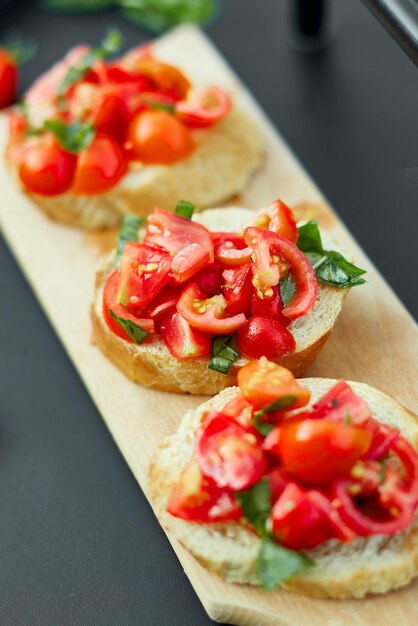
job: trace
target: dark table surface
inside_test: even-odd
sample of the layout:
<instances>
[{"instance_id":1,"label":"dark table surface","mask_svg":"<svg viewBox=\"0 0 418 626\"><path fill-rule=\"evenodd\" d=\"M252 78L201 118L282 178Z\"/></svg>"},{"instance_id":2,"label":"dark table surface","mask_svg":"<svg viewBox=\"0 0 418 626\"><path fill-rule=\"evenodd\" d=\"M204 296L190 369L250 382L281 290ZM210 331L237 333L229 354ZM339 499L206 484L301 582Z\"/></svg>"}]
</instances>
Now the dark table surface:
<instances>
[{"instance_id":1,"label":"dark table surface","mask_svg":"<svg viewBox=\"0 0 418 626\"><path fill-rule=\"evenodd\" d=\"M0 375L0 624L5 625L149 625L196 626L210 623L150 508L3 241L0 238L0 344L1 348ZM255 95L339 213L412 313L418 314L416 246L418 219L418 71L359 2L335 1L335 34L331 47L307 57L287 46L284 1L226 0L223 15L207 29L210 36ZM147 37L112 13L79 18L46 15L29 3L14 0L0 16L0 35L13 26L39 41L39 54L22 69L22 88L72 45L81 40L98 41L106 28L114 23L124 32L126 48Z\"/></svg>"}]
</instances>

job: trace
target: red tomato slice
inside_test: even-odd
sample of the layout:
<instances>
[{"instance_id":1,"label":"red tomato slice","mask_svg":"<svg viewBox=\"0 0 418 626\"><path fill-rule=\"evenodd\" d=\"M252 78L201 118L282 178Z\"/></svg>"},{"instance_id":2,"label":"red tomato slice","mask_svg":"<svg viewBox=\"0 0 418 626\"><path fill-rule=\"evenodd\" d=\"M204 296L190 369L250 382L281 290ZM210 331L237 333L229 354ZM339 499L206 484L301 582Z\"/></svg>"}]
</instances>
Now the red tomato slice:
<instances>
[{"instance_id":1,"label":"red tomato slice","mask_svg":"<svg viewBox=\"0 0 418 626\"><path fill-rule=\"evenodd\" d=\"M295 243L298 238L298 229L292 213L290 209L285 203L280 200L276 200L269 206L260 210L257 214L253 222L254 226L267 229Z\"/></svg>"},{"instance_id":2,"label":"red tomato slice","mask_svg":"<svg viewBox=\"0 0 418 626\"><path fill-rule=\"evenodd\" d=\"M230 334L234 332L244 325L246 321L245 315L241 314L230 317L225 317L226 301L222 295L216 295L210 298L204 293L200 289L196 283L191 283L185 287L177 303L177 311L193 326L204 332L214 335Z\"/></svg>"},{"instance_id":3,"label":"red tomato slice","mask_svg":"<svg viewBox=\"0 0 418 626\"><path fill-rule=\"evenodd\" d=\"M227 403L222 410L222 414L235 420L242 426L247 429L252 427L253 421L254 408L251 403L247 400L240 391L238 395Z\"/></svg>"},{"instance_id":4,"label":"red tomato slice","mask_svg":"<svg viewBox=\"0 0 418 626\"><path fill-rule=\"evenodd\" d=\"M292 333L278 321L267 317L251 317L246 322L238 331L237 340L237 347L239 352L250 358L260 358L264 356L272 361L276 361L286 354L294 351L296 344Z\"/></svg>"},{"instance_id":5,"label":"red tomato slice","mask_svg":"<svg viewBox=\"0 0 418 626\"><path fill-rule=\"evenodd\" d=\"M279 457L286 472L300 481L309 485L326 485L336 478L347 476L354 464L369 448L372 438L370 433L359 427L325 420L304 419L284 422L268 435L264 443L265 449Z\"/></svg>"},{"instance_id":6,"label":"red tomato slice","mask_svg":"<svg viewBox=\"0 0 418 626\"><path fill-rule=\"evenodd\" d=\"M108 89L103 92L96 106L92 113L91 121L92 121L97 134L111 135L120 141L123 141L126 135L129 122L129 113L128 106L124 98L114 91Z\"/></svg>"},{"instance_id":7,"label":"red tomato slice","mask_svg":"<svg viewBox=\"0 0 418 626\"><path fill-rule=\"evenodd\" d=\"M117 299L119 303L126 307L132 312L139 311L152 302L169 280L171 267L171 257L166 251L138 243L128 242L125 246L120 265L120 272L119 287Z\"/></svg>"},{"instance_id":8,"label":"red tomato slice","mask_svg":"<svg viewBox=\"0 0 418 626\"><path fill-rule=\"evenodd\" d=\"M46 135L37 140L32 144L27 143L21 155L22 157L19 168L19 177L23 185L29 192L45 196L53 196L61 194L69 190L72 185L76 163L76 157L61 148L52 136Z\"/></svg>"},{"instance_id":9,"label":"red tomato slice","mask_svg":"<svg viewBox=\"0 0 418 626\"><path fill-rule=\"evenodd\" d=\"M16 110L11 110L8 114L8 124L9 134L11 138L15 138L20 137L25 133L28 127L28 124L24 116Z\"/></svg>"},{"instance_id":10,"label":"red tomato slice","mask_svg":"<svg viewBox=\"0 0 418 626\"><path fill-rule=\"evenodd\" d=\"M159 208L155 208L153 213L148 218L148 225L145 239L145 243L149 245L162 247L173 255L182 250L185 246L193 243L197 243L205 249L209 251L210 258L210 262L213 262L213 247L211 233L203 226L193 221L170 212Z\"/></svg>"},{"instance_id":11,"label":"red tomato slice","mask_svg":"<svg viewBox=\"0 0 418 626\"><path fill-rule=\"evenodd\" d=\"M168 349L173 356L180 359L186 359L206 356L210 355L211 349L211 338L207 335L192 327L188 323L176 310L168 313L161 322L160 327L160 333Z\"/></svg>"},{"instance_id":12,"label":"red tomato slice","mask_svg":"<svg viewBox=\"0 0 418 626\"><path fill-rule=\"evenodd\" d=\"M309 390L303 387L299 386L292 373L287 369L267 360L268 359L263 357L242 367L238 373L238 384L243 394L253 405L256 409L260 409L282 397L291 395L296 397L295 403L291 407L292 410L307 405L310 398L310 394Z\"/></svg>"},{"instance_id":13,"label":"red tomato slice","mask_svg":"<svg viewBox=\"0 0 418 626\"><path fill-rule=\"evenodd\" d=\"M194 282L198 285L200 289L210 297L220 293L222 288L223 283L222 268L217 264L210 264L204 269L199 272L194 278Z\"/></svg>"},{"instance_id":14,"label":"red tomato slice","mask_svg":"<svg viewBox=\"0 0 418 626\"><path fill-rule=\"evenodd\" d=\"M132 146L132 150L136 158L146 164L170 164L187 158L193 151L195 146L193 138L189 130L184 126L171 114L162 110L150 110L138 113L132 121L129 128L129 140Z\"/></svg>"},{"instance_id":15,"label":"red tomato slice","mask_svg":"<svg viewBox=\"0 0 418 626\"><path fill-rule=\"evenodd\" d=\"M257 293L257 290L253 289L251 305L251 313L253 317L265 317L273 319L271 320L276 320L281 324L286 327L289 325L291 320L282 314L283 308L283 304L279 287L277 286L272 287L273 295L269 297L264 296L262 299Z\"/></svg>"},{"instance_id":16,"label":"red tomato slice","mask_svg":"<svg viewBox=\"0 0 418 626\"><path fill-rule=\"evenodd\" d=\"M224 270L223 275L225 283L223 290L223 294L227 303L226 312L229 315L236 315L240 313L249 314L251 306L252 278L252 271L251 264L249 263L235 269Z\"/></svg>"},{"instance_id":17,"label":"red tomato slice","mask_svg":"<svg viewBox=\"0 0 418 626\"><path fill-rule=\"evenodd\" d=\"M312 418L325 418L328 420L344 422L348 416L355 425L364 425L371 416L370 410L366 402L356 394L354 392L345 381L342 380L337 383L317 402L312 406Z\"/></svg>"},{"instance_id":18,"label":"red tomato slice","mask_svg":"<svg viewBox=\"0 0 418 626\"><path fill-rule=\"evenodd\" d=\"M105 286L103 294L103 315L106 323L112 332L126 341L133 342L131 338L125 331L121 325L111 316L109 310L112 310L115 315L123 319L132 321L151 334L144 342L145 343L152 341L152 336L154 332L154 322L150 319L139 318L129 313L118 303L116 298L119 280L119 274L116 269L108 279Z\"/></svg>"},{"instance_id":19,"label":"red tomato slice","mask_svg":"<svg viewBox=\"0 0 418 626\"><path fill-rule=\"evenodd\" d=\"M180 70L173 66L160 62L153 58L142 55L135 63L135 70L150 79L155 86L159 89L166 92L171 93L178 99L183 99L186 97L190 87L190 83L184 74Z\"/></svg>"},{"instance_id":20,"label":"red tomato slice","mask_svg":"<svg viewBox=\"0 0 418 626\"><path fill-rule=\"evenodd\" d=\"M184 124L191 127L207 127L212 125L224 118L228 114L232 107L232 103L231 99L227 93L217 87L209 87L202 91L195 93L190 100L184 100L179 102L176 107L177 114Z\"/></svg>"},{"instance_id":21,"label":"red tomato slice","mask_svg":"<svg viewBox=\"0 0 418 626\"><path fill-rule=\"evenodd\" d=\"M198 433L196 440L196 453L200 467L204 475L212 478L219 487L231 489L235 491L247 489L260 480L266 469L266 462L264 453L255 434L244 429L234 420L220 413L209 413Z\"/></svg>"},{"instance_id":22,"label":"red tomato slice","mask_svg":"<svg viewBox=\"0 0 418 626\"><path fill-rule=\"evenodd\" d=\"M172 489L167 509L170 514L176 517L190 521L205 523L223 522L239 519L242 514L239 504L231 493L218 488L213 481L203 475L196 460L193 456L181 474L179 479Z\"/></svg>"},{"instance_id":23,"label":"red tomato slice","mask_svg":"<svg viewBox=\"0 0 418 626\"><path fill-rule=\"evenodd\" d=\"M246 246L242 235L234 233L217 232L213 232L212 235L214 246L216 260L223 266L229 268L234 268L247 263L251 260L252 248Z\"/></svg>"},{"instance_id":24,"label":"red tomato slice","mask_svg":"<svg viewBox=\"0 0 418 626\"><path fill-rule=\"evenodd\" d=\"M271 493L271 504L273 505L277 500L284 490L289 483L289 479L280 467L276 467L268 473L268 477Z\"/></svg>"},{"instance_id":25,"label":"red tomato slice","mask_svg":"<svg viewBox=\"0 0 418 626\"><path fill-rule=\"evenodd\" d=\"M17 98L17 82L18 77L16 61L10 52L5 49L0 48L0 110L14 103Z\"/></svg>"},{"instance_id":26,"label":"red tomato slice","mask_svg":"<svg viewBox=\"0 0 418 626\"><path fill-rule=\"evenodd\" d=\"M314 305L317 297L318 285L314 271L307 257L289 240L270 231L255 227L248 227L244 233L244 241L253 248L256 256L253 283L257 290L268 296L270 289L278 284L281 277L280 264L284 262L290 266L292 275L296 285L296 291L291 301L283 310L283 315L292 320L308 313Z\"/></svg>"},{"instance_id":27,"label":"red tomato slice","mask_svg":"<svg viewBox=\"0 0 418 626\"><path fill-rule=\"evenodd\" d=\"M181 291L179 288L169 287L165 286L158 294L149 305L146 310L147 315L153 319L158 320L167 312L175 308Z\"/></svg>"},{"instance_id":28,"label":"red tomato slice","mask_svg":"<svg viewBox=\"0 0 418 626\"><path fill-rule=\"evenodd\" d=\"M335 533L323 511L311 500L309 491L305 491L295 483L289 483L285 487L272 509L272 531L282 544L291 549L299 550L312 548L334 537Z\"/></svg>"},{"instance_id":29,"label":"red tomato slice","mask_svg":"<svg viewBox=\"0 0 418 626\"><path fill-rule=\"evenodd\" d=\"M365 421L362 425L372 436L372 442L368 451L364 456L365 459L379 459L385 456L393 445L399 440L400 436L399 430L383 424L370 417L369 419Z\"/></svg>"},{"instance_id":30,"label":"red tomato slice","mask_svg":"<svg viewBox=\"0 0 418 626\"><path fill-rule=\"evenodd\" d=\"M96 195L108 191L115 186L126 172L127 166L125 159L117 143L111 136L103 135L97 135L86 149L79 154L73 187L74 194L79 195Z\"/></svg>"},{"instance_id":31,"label":"red tomato slice","mask_svg":"<svg viewBox=\"0 0 418 626\"><path fill-rule=\"evenodd\" d=\"M187 245L175 254L172 261L172 271L174 281L178 284L184 283L198 272L210 262L210 251L197 243L193 243Z\"/></svg>"}]
</instances>

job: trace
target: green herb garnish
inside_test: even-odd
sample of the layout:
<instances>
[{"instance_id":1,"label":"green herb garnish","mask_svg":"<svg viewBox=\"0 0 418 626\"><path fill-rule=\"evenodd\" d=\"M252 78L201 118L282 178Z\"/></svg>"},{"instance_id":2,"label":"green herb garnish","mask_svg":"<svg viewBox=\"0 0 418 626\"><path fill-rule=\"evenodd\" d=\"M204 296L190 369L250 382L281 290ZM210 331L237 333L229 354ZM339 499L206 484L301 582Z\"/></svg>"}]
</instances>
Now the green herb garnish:
<instances>
[{"instance_id":1,"label":"green herb garnish","mask_svg":"<svg viewBox=\"0 0 418 626\"><path fill-rule=\"evenodd\" d=\"M296 291L296 287L294 282L290 273L284 278L280 282L280 293L281 297L284 307L291 301Z\"/></svg>"},{"instance_id":2,"label":"green herb garnish","mask_svg":"<svg viewBox=\"0 0 418 626\"><path fill-rule=\"evenodd\" d=\"M256 484L252 487L244 491L235 492L234 495L240 504L246 518L254 527L262 538L268 534L267 523L271 513L271 490L268 478L264 477Z\"/></svg>"},{"instance_id":3,"label":"green herb garnish","mask_svg":"<svg viewBox=\"0 0 418 626\"><path fill-rule=\"evenodd\" d=\"M121 257L126 243L129 242L138 242L138 231L144 220L142 217L130 214L127 214L122 217L117 244L116 255L116 267L119 266Z\"/></svg>"},{"instance_id":4,"label":"green herb garnish","mask_svg":"<svg viewBox=\"0 0 418 626\"><path fill-rule=\"evenodd\" d=\"M131 321L117 316L110 308L109 313L113 319L115 319L122 327L135 343L139 345L143 343L147 338L151 334L140 326Z\"/></svg>"},{"instance_id":5,"label":"green herb garnish","mask_svg":"<svg viewBox=\"0 0 418 626\"><path fill-rule=\"evenodd\" d=\"M363 284L367 281L362 277L366 272L348 261L339 252L324 250L317 222L316 220L312 220L298 228L299 234L297 245L301 251L305 253L311 264L319 281L323 283L344 289Z\"/></svg>"},{"instance_id":6,"label":"green herb garnish","mask_svg":"<svg viewBox=\"0 0 418 626\"><path fill-rule=\"evenodd\" d=\"M259 553L257 559L257 570L260 581L263 587L268 590L275 589L282 582L300 573L315 564L307 555L302 552L294 551L284 547L276 542L270 537L264 537L262 540Z\"/></svg>"},{"instance_id":7,"label":"green herb garnish","mask_svg":"<svg viewBox=\"0 0 418 626\"><path fill-rule=\"evenodd\" d=\"M198 24L203 24L216 16L219 2L218 0L117 0L118 5L121 7L123 14L126 18L140 26L148 29L153 32L160 32L174 25L186 22Z\"/></svg>"},{"instance_id":8,"label":"green herb garnish","mask_svg":"<svg viewBox=\"0 0 418 626\"><path fill-rule=\"evenodd\" d=\"M239 356L239 354L236 350L235 340L235 336L219 336L214 338L212 342L211 359L208 368L225 375L227 374L231 366Z\"/></svg>"},{"instance_id":9,"label":"green herb garnish","mask_svg":"<svg viewBox=\"0 0 418 626\"><path fill-rule=\"evenodd\" d=\"M255 413L253 422L255 427L263 436L267 436L274 428L275 424L264 422L262 419L265 415L271 412L284 411L291 408L296 400L296 396L292 395L284 395Z\"/></svg>"},{"instance_id":10,"label":"green herb garnish","mask_svg":"<svg viewBox=\"0 0 418 626\"><path fill-rule=\"evenodd\" d=\"M195 210L197 209L196 205L184 200L180 200L177 204L174 212L178 215L187 219L191 219Z\"/></svg>"},{"instance_id":11,"label":"green herb garnish","mask_svg":"<svg viewBox=\"0 0 418 626\"><path fill-rule=\"evenodd\" d=\"M166 111L170 113L174 113L176 108L172 105L156 100L146 100L146 103L151 109L160 110Z\"/></svg>"},{"instance_id":12,"label":"green herb garnish","mask_svg":"<svg viewBox=\"0 0 418 626\"><path fill-rule=\"evenodd\" d=\"M93 48L76 64L69 68L63 80L60 84L57 91L58 97L62 99L70 86L82 80L95 64L95 63L108 57L118 52L122 42L122 37L118 30L110 30L105 36L100 46Z\"/></svg>"},{"instance_id":13,"label":"green herb garnish","mask_svg":"<svg viewBox=\"0 0 418 626\"><path fill-rule=\"evenodd\" d=\"M44 121L44 128L49 131L52 132L62 147L67 151L71 153L77 154L89 146L95 135L95 130L93 125L90 121L84 124L77 120L66 124L63 120L53 119Z\"/></svg>"}]
</instances>

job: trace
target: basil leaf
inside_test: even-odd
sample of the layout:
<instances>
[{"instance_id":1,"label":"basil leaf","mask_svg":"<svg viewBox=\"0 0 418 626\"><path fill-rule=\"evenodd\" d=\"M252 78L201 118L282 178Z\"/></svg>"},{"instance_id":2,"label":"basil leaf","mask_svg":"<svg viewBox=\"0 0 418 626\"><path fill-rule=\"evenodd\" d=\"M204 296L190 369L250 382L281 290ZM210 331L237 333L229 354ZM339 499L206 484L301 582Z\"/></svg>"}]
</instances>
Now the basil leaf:
<instances>
[{"instance_id":1,"label":"basil leaf","mask_svg":"<svg viewBox=\"0 0 418 626\"><path fill-rule=\"evenodd\" d=\"M323 249L319 228L316 220L312 220L298 228L299 233L297 245L301 251L305 253L311 264L315 272L317 278L320 282L340 288L348 288L366 283L365 279L360 277L366 273L366 272L348 261L339 253L335 251L327 251Z\"/></svg>"},{"instance_id":2,"label":"basil leaf","mask_svg":"<svg viewBox=\"0 0 418 626\"><path fill-rule=\"evenodd\" d=\"M147 98L146 103L151 109L160 110L166 111L170 113L174 113L176 108L172 105L158 101L159 100L148 100Z\"/></svg>"},{"instance_id":3,"label":"basil leaf","mask_svg":"<svg viewBox=\"0 0 418 626\"><path fill-rule=\"evenodd\" d=\"M82 80L96 62L114 54L119 51L122 41L122 37L118 30L110 30L105 36L100 46L92 49L75 65L69 68L64 78L60 84L57 91L57 95L62 99L70 86Z\"/></svg>"},{"instance_id":4,"label":"basil leaf","mask_svg":"<svg viewBox=\"0 0 418 626\"><path fill-rule=\"evenodd\" d=\"M180 200L177 204L174 212L178 215L187 219L191 219L195 210L197 209L196 205L184 200Z\"/></svg>"},{"instance_id":5,"label":"basil leaf","mask_svg":"<svg viewBox=\"0 0 418 626\"><path fill-rule=\"evenodd\" d=\"M295 395L288 394L280 397L276 400L269 404L265 406L260 410L255 413L255 416L261 417L267 413L279 411L284 411L290 408L295 403L296 399Z\"/></svg>"},{"instance_id":6,"label":"basil leaf","mask_svg":"<svg viewBox=\"0 0 418 626\"><path fill-rule=\"evenodd\" d=\"M138 231L144 220L143 218L135 215L127 214L122 217L117 244L116 255L116 267L119 267L121 257L126 243L129 242L138 242Z\"/></svg>"},{"instance_id":7,"label":"basil leaf","mask_svg":"<svg viewBox=\"0 0 418 626\"><path fill-rule=\"evenodd\" d=\"M122 327L126 332L138 345L142 344L145 339L151 334L140 326L129 320L119 317L109 308L109 313L113 319L115 319Z\"/></svg>"},{"instance_id":8,"label":"basil leaf","mask_svg":"<svg viewBox=\"0 0 418 626\"><path fill-rule=\"evenodd\" d=\"M67 13L86 13L99 11L103 11L110 8L115 5L115 0L40 0L41 7L48 11Z\"/></svg>"},{"instance_id":9,"label":"basil leaf","mask_svg":"<svg viewBox=\"0 0 418 626\"><path fill-rule=\"evenodd\" d=\"M65 150L71 153L77 154L90 145L95 135L95 130L93 124L90 122L83 124L77 120L70 123L65 123L64 121L56 119L57 120L46 120L43 127L53 133L58 141Z\"/></svg>"},{"instance_id":10,"label":"basil leaf","mask_svg":"<svg viewBox=\"0 0 418 626\"><path fill-rule=\"evenodd\" d=\"M153 32L160 32L176 24L186 22L198 24L203 24L216 17L218 10L219 0L117 0L117 2L122 9L123 15L132 22L138 25L146 28Z\"/></svg>"},{"instance_id":11,"label":"basil leaf","mask_svg":"<svg viewBox=\"0 0 418 626\"><path fill-rule=\"evenodd\" d=\"M239 353L236 351L235 340L235 336L219 336L214 338L212 342L211 359L208 368L217 372L226 375L234 361L239 357Z\"/></svg>"},{"instance_id":12,"label":"basil leaf","mask_svg":"<svg viewBox=\"0 0 418 626\"><path fill-rule=\"evenodd\" d=\"M253 420L253 424L256 429L261 435L266 436L274 429L276 425L272 423L266 422L261 421L261 414L260 416L258 411L254 416Z\"/></svg>"},{"instance_id":13,"label":"basil leaf","mask_svg":"<svg viewBox=\"0 0 418 626\"><path fill-rule=\"evenodd\" d=\"M263 537L269 533L266 525L271 513L271 490L268 478L264 476L261 481L245 491L235 492L234 496L240 504L247 519L254 527L259 535Z\"/></svg>"},{"instance_id":14,"label":"basil leaf","mask_svg":"<svg viewBox=\"0 0 418 626\"><path fill-rule=\"evenodd\" d=\"M296 290L296 286L290 273L284 279L280 281L280 293L284 307L291 301L294 296Z\"/></svg>"},{"instance_id":15,"label":"basil leaf","mask_svg":"<svg viewBox=\"0 0 418 626\"><path fill-rule=\"evenodd\" d=\"M367 281L362 277L366 272L346 260L340 253L333 251L329 251L326 258L316 269L317 278L323 283L335 286L341 288L348 288L363 284Z\"/></svg>"},{"instance_id":16,"label":"basil leaf","mask_svg":"<svg viewBox=\"0 0 418 626\"><path fill-rule=\"evenodd\" d=\"M297 245L301 251L305 252L314 252L323 255L324 251L320 234L317 221L316 220L312 220L298 228L299 235L298 236Z\"/></svg>"},{"instance_id":17,"label":"basil leaf","mask_svg":"<svg viewBox=\"0 0 418 626\"><path fill-rule=\"evenodd\" d=\"M294 576L312 566L314 563L308 556L301 552L297 552L284 547L275 542L271 537L263 537L257 559L257 570L260 581L263 587L268 590L275 589L281 582Z\"/></svg>"}]
</instances>

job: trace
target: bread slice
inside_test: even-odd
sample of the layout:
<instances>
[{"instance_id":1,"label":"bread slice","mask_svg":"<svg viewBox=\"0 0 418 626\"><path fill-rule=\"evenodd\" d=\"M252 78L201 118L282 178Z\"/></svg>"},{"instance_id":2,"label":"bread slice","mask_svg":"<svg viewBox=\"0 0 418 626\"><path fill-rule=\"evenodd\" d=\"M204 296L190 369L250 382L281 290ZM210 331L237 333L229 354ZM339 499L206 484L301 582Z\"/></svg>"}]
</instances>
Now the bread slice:
<instances>
[{"instance_id":1,"label":"bread slice","mask_svg":"<svg viewBox=\"0 0 418 626\"><path fill-rule=\"evenodd\" d=\"M256 561L260 539L242 525L235 522L212 524L201 524L183 521L168 514L166 508L170 491L193 452L196 431L200 425L203 414L208 410L219 410L238 393L238 388L232 387L196 408L186 413L177 432L161 443L150 466L149 479L152 502L159 520L203 565L229 582L257 585ZM310 596L340 598L360 597L372 593L382 593L407 584L418 574L418 515L414 524L407 530L391 537L381 536L357 539L350 543L343 543L332 540L306 552L315 562L315 566L283 583L284 588ZM418 422L415 416L383 393L363 383L349 382L354 391L367 401L374 417L383 423L396 427L417 449L418 445ZM311 391L313 403L326 393L337 381L331 379L307 378L299 382Z\"/></svg>"},{"instance_id":2,"label":"bread slice","mask_svg":"<svg viewBox=\"0 0 418 626\"><path fill-rule=\"evenodd\" d=\"M148 387L171 392L213 395L228 386L235 384L238 369L249 360L242 356L235 362L226 376L208 369L209 358L196 358L188 360L179 360L170 354L161 338L155 338L151 344L139 345L130 343L118 337L110 331L103 317L102 310L103 289L107 279L114 267L114 256L97 275L95 297L91 312L93 331L93 342L98 345L103 352L129 379ZM296 351L280 359L280 364L292 370L297 376L302 375L313 362L329 336L340 311L347 291L330 286L320 285L317 303L307 315L292 322L289 327L296 341ZM196 215L195 219L211 230L230 232L239 231L251 220L252 212L247 209L228 207L208 210ZM335 244L323 236L324 245L336 249Z\"/></svg>"},{"instance_id":3,"label":"bread slice","mask_svg":"<svg viewBox=\"0 0 418 626\"><path fill-rule=\"evenodd\" d=\"M201 207L215 206L220 203L243 191L251 175L261 163L263 141L258 126L240 109L236 106L226 118L207 131L194 131L197 146L190 157L172 165L135 165L110 192L96 196L76 196L71 192L51 197L27 193L31 198L50 218L68 225L88 229L104 229L114 227L120 220L123 213L131 213L147 216L156 205L169 210L183 197ZM6 160L19 185L15 164L8 159L6 149Z\"/></svg>"}]
</instances>

